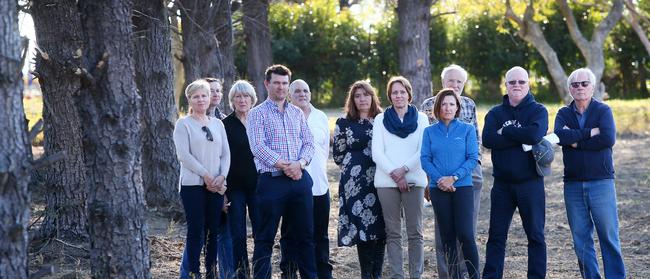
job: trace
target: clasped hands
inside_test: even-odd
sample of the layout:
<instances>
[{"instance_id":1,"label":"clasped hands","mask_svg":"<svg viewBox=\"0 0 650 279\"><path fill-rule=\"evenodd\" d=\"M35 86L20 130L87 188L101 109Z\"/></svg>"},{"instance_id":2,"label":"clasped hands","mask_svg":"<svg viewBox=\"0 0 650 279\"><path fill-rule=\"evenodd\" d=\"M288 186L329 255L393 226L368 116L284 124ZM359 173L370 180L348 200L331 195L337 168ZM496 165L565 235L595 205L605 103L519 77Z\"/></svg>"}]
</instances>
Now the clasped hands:
<instances>
[{"instance_id":1,"label":"clasped hands","mask_svg":"<svg viewBox=\"0 0 650 279\"><path fill-rule=\"evenodd\" d=\"M597 127L590 129L590 137L593 137L600 134L600 129ZM570 145L572 146L570 147L577 148L577 142L576 142ZM562 129L570 129L569 127L565 125Z\"/></svg>"},{"instance_id":2,"label":"clasped hands","mask_svg":"<svg viewBox=\"0 0 650 279\"><path fill-rule=\"evenodd\" d=\"M407 172L405 168L406 167L400 167L390 172L390 176L392 180L396 183L400 191L401 192L405 192L409 191L408 183L407 182L405 176Z\"/></svg>"},{"instance_id":3,"label":"clasped hands","mask_svg":"<svg viewBox=\"0 0 650 279\"><path fill-rule=\"evenodd\" d=\"M280 159L275 163L274 167L275 167L283 171L286 176L294 180L300 180L302 176L302 170L301 165L299 161L290 161L282 159Z\"/></svg>"},{"instance_id":4,"label":"clasped hands","mask_svg":"<svg viewBox=\"0 0 650 279\"><path fill-rule=\"evenodd\" d=\"M222 195L224 194L227 188L225 185L225 177L221 175L215 177L210 175L204 175L203 178L207 190L213 193L218 193Z\"/></svg>"}]
</instances>

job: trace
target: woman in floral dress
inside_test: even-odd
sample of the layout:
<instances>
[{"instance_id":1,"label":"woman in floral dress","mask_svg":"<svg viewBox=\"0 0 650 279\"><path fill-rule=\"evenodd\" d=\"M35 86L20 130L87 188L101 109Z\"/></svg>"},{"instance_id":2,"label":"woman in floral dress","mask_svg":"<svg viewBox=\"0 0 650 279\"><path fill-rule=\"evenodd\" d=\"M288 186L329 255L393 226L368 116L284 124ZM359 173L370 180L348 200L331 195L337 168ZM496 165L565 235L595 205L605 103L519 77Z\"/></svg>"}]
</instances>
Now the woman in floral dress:
<instances>
[{"instance_id":1,"label":"woman in floral dress","mask_svg":"<svg viewBox=\"0 0 650 279\"><path fill-rule=\"evenodd\" d=\"M381 278L381 274L385 248L385 227L380 203L373 183L375 172L375 164L372 159L371 142L374 116L382 112L374 89L367 81L357 81L351 87L348 93L345 109L346 116L337 120L334 137L333 158L335 162L341 169L341 175L339 189L339 207L338 246L357 246L362 278Z\"/></svg>"}]
</instances>

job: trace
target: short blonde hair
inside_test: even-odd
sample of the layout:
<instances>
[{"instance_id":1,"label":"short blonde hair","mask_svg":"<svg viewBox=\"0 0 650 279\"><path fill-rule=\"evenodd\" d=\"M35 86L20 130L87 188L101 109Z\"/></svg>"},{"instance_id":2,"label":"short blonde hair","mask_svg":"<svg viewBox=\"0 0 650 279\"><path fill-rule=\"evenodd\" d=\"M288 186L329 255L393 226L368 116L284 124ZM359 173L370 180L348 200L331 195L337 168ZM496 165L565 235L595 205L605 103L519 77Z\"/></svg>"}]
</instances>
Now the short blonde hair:
<instances>
[{"instance_id":1,"label":"short blonde hair","mask_svg":"<svg viewBox=\"0 0 650 279\"><path fill-rule=\"evenodd\" d=\"M189 84L186 88L184 93L185 93L186 98L189 100L193 94L201 90L205 90L206 93L210 94L210 86L208 82L206 80L202 79L198 79Z\"/></svg>"},{"instance_id":2,"label":"short blonde hair","mask_svg":"<svg viewBox=\"0 0 650 279\"><path fill-rule=\"evenodd\" d=\"M232 110L234 110L233 103L234 98L237 93L243 93L251 97L252 101L251 106L252 108L257 102L257 98L256 93L253 86L247 81L245 80L237 80L231 87L231 88L228 94L229 105Z\"/></svg>"}]
</instances>

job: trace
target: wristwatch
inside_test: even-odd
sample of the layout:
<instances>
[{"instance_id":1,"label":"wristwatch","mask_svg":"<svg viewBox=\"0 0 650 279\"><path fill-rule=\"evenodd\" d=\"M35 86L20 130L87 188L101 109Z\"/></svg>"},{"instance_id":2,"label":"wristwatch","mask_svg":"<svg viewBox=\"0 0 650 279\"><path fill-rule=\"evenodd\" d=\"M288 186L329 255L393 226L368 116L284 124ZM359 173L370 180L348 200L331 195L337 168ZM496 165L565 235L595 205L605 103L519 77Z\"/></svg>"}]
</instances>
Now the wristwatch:
<instances>
[{"instance_id":1,"label":"wristwatch","mask_svg":"<svg viewBox=\"0 0 650 279\"><path fill-rule=\"evenodd\" d=\"M455 183L459 178L457 177L459 176L454 175L452 177Z\"/></svg>"},{"instance_id":2,"label":"wristwatch","mask_svg":"<svg viewBox=\"0 0 650 279\"><path fill-rule=\"evenodd\" d=\"M297 162L299 162L300 166L301 169L305 169L307 165L307 164L306 160L302 159L301 159Z\"/></svg>"}]
</instances>

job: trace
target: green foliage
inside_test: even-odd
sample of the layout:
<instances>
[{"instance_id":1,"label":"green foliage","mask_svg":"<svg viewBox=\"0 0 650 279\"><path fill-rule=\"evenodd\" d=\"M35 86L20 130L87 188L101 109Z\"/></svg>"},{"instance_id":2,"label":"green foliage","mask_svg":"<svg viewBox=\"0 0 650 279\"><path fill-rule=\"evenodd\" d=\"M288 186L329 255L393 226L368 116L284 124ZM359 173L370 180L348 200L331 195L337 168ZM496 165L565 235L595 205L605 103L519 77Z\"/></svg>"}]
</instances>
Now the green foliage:
<instances>
[{"instance_id":1,"label":"green foliage","mask_svg":"<svg viewBox=\"0 0 650 279\"><path fill-rule=\"evenodd\" d=\"M300 78L305 80L309 83L313 93L313 102L318 105L342 106L347 89L354 81L365 78L369 69L365 67L367 59L372 57L369 52L370 42L366 31L361 28L361 24L353 18L347 10L337 13L336 6L337 2L324 0L313 0L301 4L289 3L279 3L271 6L269 18L273 41L272 46L273 50L274 62L285 64L291 68L294 74L293 78Z\"/></svg>"},{"instance_id":2,"label":"green foliage","mask_svg":"<svg viewBox=\"0 0 650 279\"><path fill-rule=\"evenodd\" d=\"M646 50L640 41L638 36L627 22L620 22L611 33L612 41L605 50L606 55L609 59L603 81L607 86L607 90L611 97L620 98L646 98L650 96L646 82L650 75L650 59Z\"/></svg>"}]
</instances>

